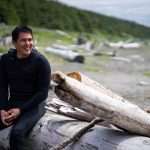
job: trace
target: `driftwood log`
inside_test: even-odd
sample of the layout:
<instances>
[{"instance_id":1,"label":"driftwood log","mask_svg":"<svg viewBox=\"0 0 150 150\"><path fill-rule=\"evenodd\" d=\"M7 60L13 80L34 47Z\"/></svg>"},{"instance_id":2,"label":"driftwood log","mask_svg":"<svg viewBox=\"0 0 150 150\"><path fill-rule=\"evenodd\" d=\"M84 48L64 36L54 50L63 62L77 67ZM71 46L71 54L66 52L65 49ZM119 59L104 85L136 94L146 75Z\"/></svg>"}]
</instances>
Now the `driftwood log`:
<instances>
[{"instance_id":1,"label":"driftwood log","mask_svg":"<svg viewBox=\"0 0 150 150\"><path fill-rule=\"evenodd\" d=\"M71 138L78 132L88 125L88 123L86 122L76 120L72 118L67 117L48 111L46 113L34 128L32 132L27 140L27 150L51 150L55 148L55 146ZM77 142L73 143L64 149L65 150L142 150L149 150L150 148L150 138L141 136L132 135L125 132L104 127L97 125L96 126L86 132ZM1 131L0 138L0 150L8 150L8 136L10 129L11 128Z\"/></svg>"},{"instance_id":2,"label":"driftwood log","mask_svg":"<svg viewBox=\"0 0 150 150\"><path fill-rule=\"evenodd\" d=\"M88 113L81 111L83 110L76 109L70 105L69 108L71 110L70 118L65 116L70 112L70 110L68 111L68 104L61 103L57 101L53 103L52 101L47 103L47 108L49 108L50 105L54 107L52 110L48 110L48 109L46 113L36 125L30 135L26 141L26 150L53 150L63 143L67 141L71 141L71 143L63 149L66 150L122 150L150 150L150 138L127 133L122 131L118 129L111 129L100 125L96 125L96 126L90 129L79 139L74 138L79 133L83 133L86 127L90 127L89 123L85 121L91 121L94 117L94 115L97 116L95 113L91 114L86 114ZM115 94L109 90L104 88L103 86L92 80L78 73L72 73L68 75L79 80L87 86L92 86L90 87L97 90L101 90L102 93L114 98L120 101L125 101L122 97ZM0 150L9 150L8 138L9 140L9 134L11 127L4 130L0 131ZM82 100L77 97L73 95L61 88L60 84L59 84L58 92L64 92L64 98L68 95L68 101L70 97L70 100ZM78 120L86 120L82 122ZM71 118L71 117L75 117L77 119ZM55 113L51 112L55 110ZM63 81L60 83L64 84Z\"/></svg>"},{"instance_id":3,"label":"driftwood log","mask_svg":"<svg viewBox=\"0 0 150 150\"><path fill-rule=\"evenodd\" d=\"M58 85L56 88L56 94L61 97L62 100L66 101L74 106L76 106L94 115L102 118L109 121L109 122L122 128L132 133L134 133L146 136L150 136L150 115L146 112L136 105L131 103L120 96L117 95L106 89L102 86L96 82L80 74L68 76L61 72L57 72L53 74L53 79ZM76 80L70 77L76 77L79 80Z\"/></svg>"},{"instance_id":4,"label":"driftwood log","mask_svg":"<svg viewBox=\"0 0 150 150\"><path fill-rule=\"evenodd\" d=\"M50 47L48 47L48 49L47 47L45 51L51 53L58 55L67 60L74 62L84 63L84 58L85 60L84 56L76 52L74 52L70 50L59 49Z\"/></svg>"}]
</instances>

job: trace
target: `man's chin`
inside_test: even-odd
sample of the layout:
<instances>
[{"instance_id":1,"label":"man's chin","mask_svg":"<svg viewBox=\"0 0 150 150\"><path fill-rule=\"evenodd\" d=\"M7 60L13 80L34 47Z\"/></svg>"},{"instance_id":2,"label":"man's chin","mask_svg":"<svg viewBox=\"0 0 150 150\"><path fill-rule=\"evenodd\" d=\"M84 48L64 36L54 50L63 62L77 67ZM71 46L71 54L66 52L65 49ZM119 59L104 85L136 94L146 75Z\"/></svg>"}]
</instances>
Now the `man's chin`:
<instances>
[{"instance_id":1,"label":"man's chin","mask_svg":"<svg viewBox=\"0 0 150 150\"><path fill-rule=\"evenodd\" d=\"M22 54L26 57L28 57L31 53L31 51L26 51Z\"/></svg>"}]
</instances>

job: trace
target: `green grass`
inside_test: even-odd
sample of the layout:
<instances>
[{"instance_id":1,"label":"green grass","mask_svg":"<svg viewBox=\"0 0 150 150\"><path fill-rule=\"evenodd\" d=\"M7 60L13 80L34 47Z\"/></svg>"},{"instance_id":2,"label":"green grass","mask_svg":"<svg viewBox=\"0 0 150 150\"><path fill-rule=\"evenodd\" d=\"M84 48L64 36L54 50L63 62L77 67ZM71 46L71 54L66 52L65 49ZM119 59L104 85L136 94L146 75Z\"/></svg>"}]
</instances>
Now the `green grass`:
<instances>
[{"instance_id":1,"label":"green grass","mask_svg":"<svg viewBox=\"0 0 150 150\"><path fill-rule=\"evenodd\" d=\"M74 38L77 35L74 33L68 33L57 30L39 29L41 28L33 28L34 35L34 39L37 41L37 45L40 46L50 46L50 45L55 43L64 44L70 44L72 43Z\"/></svg>"},{"instance_id":2,"label":"green grass","mask_svg":"<svg viewBox=\"0 0 150 150\"><path fill-rule=\"evenodd\" d=\"M2 53L6 51L6 48L4 47L0 47L0 53Z\"/></svg>"},{"instance_id":3,"label":"green grass","mask_svg":"<svg viewBox=\"0 0 150 150\"><path fill-rule=\"evenodd\" d=\"M76 40L80 33L76 32L63 32L59 30L51 30L42 28L32 27L31 27L33 30L34 38L36 42L37 46L41 47L45 47L49 46L54 43L65 44L63 45L69 44L73 44L77 41ZM86 39L91 41L97 44L99 44L99 43L107 40L108 39L115 41L117 41L121 40L120 37L110 35L107 33L97 31L93 34L89 33L82 33ZM0 26L0 36L6 35L7 34L11 34L11 32L14 27L15 26L1 25Z\"/></svg>"},{"instance_id":4,"label":"green grass","mask_svg":"<svg viewBox=\"0 0 150 150\"><path fill-rule=\"evenodd\" d=\"M144 76L150 77L150 71L146 71L148 72L144 72Z\"/></svg>"}]
</instances>

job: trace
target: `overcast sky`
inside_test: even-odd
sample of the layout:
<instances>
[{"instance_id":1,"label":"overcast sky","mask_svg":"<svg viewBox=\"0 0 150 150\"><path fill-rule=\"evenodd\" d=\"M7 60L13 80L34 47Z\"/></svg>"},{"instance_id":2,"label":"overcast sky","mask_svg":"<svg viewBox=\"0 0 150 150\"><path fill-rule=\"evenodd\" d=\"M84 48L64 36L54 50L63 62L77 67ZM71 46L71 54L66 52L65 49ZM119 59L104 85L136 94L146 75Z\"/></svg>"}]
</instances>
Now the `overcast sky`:
<instances>
[{"instance_id":1,"label":"overcast sky","mask_svg":"<svg viewBox=\"0 0 150 150\"><path fill-rule=\"evenodd\" d=\"M79 8L85 9L98 12L98 13L102 13L106 15L113 16L124 19L134 21L139 23L150 27L150 0L57 0L66 3L69 5L78 7Z\"/></svg>"}]
</instances>

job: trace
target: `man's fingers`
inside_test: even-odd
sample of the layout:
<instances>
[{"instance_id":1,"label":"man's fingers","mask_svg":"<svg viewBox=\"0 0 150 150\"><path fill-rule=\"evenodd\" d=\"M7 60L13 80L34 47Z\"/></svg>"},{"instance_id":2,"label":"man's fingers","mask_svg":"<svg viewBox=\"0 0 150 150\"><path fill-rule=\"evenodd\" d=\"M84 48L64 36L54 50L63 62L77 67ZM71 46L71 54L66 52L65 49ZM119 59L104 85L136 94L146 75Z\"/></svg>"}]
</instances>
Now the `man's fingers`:
<instances>
[{"instance_id":1,"label":"man's fingers","mask_svg":"<svg viewBox=\"0 0 150 150\"><path fill-rule=\"evenodd\" d=\"M14 119L16 118L14 114L6 113L8 112L4 112L2 113L1 114L1 119L4 125L8 126L12 124Z\"/></svg>"},{"instance_id":2,"label":"man's fingers","mask_svg":"<svg viewBox=\"0 0 150 150\"><path fill-rule=\"evenodd\" d=\"M8 118L10 119L3 118L2 121L4 125L8 126L12 124L14 119L15 118Z\"/></svg>"},{"instance_id":3,"label":"man's fingers","mask_svg":"<svg viewBox=\"0 0 150 150\"><path fill-rule=\"evenodd\" d=\"M16 119L17 116L13 113L12 112L9 116L5 117L5 119L7 122L14 121L12 120Z\"/></svg>"},{"instance_id":4,"label":"man's fingers","mask_svg":"<svg viewBox=\"0 0 150 150\"><path fill-rule=\"evenodd\" d=\"M4 119L2 119L2 123L7 126L8 126L12 124L12 122L8 122Z\"/></svg>"},{"instance_id":5,"label":"man's fingers","mask_svg":"<svg viewBox=\"0 0 150 150\"><path fill-rule=\"evenodd\" d=\"M5 119L6 122L10 122L14 120L15 119L17 118L14 116L10 117Z\"/></svg>"},{"instance_id":6,"label":"man's fingers","mask_svg":"<svg viewBox=\"0 0 150 150\"><path fill-rule=\"evenodd\" d=\"M0 113L1 115L1 119L4 125L8 126L12 124L16 118L20 115L20 109L18 108L13 108L7 111L3 110L2 109Z\"/></svg>"}]
</instances>

